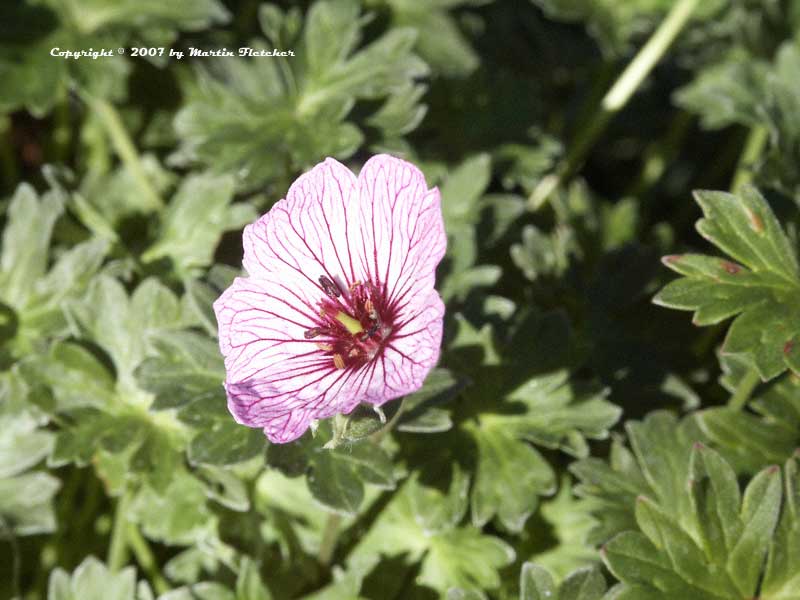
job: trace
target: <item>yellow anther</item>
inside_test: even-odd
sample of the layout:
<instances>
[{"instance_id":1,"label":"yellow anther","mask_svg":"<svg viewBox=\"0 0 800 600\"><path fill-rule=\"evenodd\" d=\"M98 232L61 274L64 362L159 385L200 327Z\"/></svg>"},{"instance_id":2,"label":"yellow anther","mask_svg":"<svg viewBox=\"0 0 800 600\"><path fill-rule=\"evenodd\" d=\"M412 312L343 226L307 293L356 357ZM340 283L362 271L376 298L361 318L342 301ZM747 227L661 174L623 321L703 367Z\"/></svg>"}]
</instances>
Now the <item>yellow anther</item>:
<instances>
[{"instance_id":1,"label":"yellow anther","mask_svg":"<svg viewBox=\"0 0 800 600\"><path fill-rule=\"evenodd\" d=\"M334 364L337 369L343 369L345 366L344 360L341 354L337 353L333 355L333 360Z\"/></svg>"}]
</instances>

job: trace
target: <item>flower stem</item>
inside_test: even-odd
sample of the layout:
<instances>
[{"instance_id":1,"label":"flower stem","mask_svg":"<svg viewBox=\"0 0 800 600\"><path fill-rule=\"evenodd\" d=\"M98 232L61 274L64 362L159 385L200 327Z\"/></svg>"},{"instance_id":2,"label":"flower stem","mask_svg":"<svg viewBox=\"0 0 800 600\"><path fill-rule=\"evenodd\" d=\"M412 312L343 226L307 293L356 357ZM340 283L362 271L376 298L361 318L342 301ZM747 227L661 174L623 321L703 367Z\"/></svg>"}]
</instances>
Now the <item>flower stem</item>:
<instances>
[{"instance_id":1,"label":"flower stem","mask_svg":"<svg viewBox=\"0 0 800 600\"><path fill-rule=\"evenodd\" d=\"M149 180L147 176L138 153L133 142L130 137L118 112L113 105L103 99L84 93L82 97L99 118L117 154L138 184L142 197L143 204L147 210L155 211L163 207L163 203L158 193Z\"/></svg>"},{"instance_id":2,"label":"flower stem","mask_svg":"<svg viewBox=\"0 0 800 600\"><path fill-rule=\"evenodd\" d=\"M678 0L673 6L666 17L601 100L600 105L594 112L592 119L579 133L565 159L553 174L542 179L529 197L530 210L538 210L548 201L552 193L573 175L582 164L589 150L605 129L611 117L617 114L626 104L665 53L689 20L700 0Z\"/></svg>"},{"instance_id":3,"label":"flower stem","mask_svg":"<svg viewBox=\"0 0 800 600\"><path fill-rule=\"evenodd\" d=\"M108 554L107 563L110 570L116 571L123 567L127 562L128 558L128 547L126 538L128 505L129 501L129 494L126 489L117 501L114 517Z\"/></svg>"},{"instance_id":4,"label":"flower stem","mask_svg":"<svg viewBox=\"0 0 800 600\"><path fill-rule=\"evenodd\" d=\"M731 191L735 193L741 190L742 187L750 183L753 177L753 165L758 159L769 137L769 131L764 127L759 125L752 128L744 145L731 186Z\"/></svg>"},{"instance_id":5,"label":"flower stem","mask_svg":"<svg viewBox=\"0 0 800 600\"><path fill-rule=\"evenodd\" d=\"M318 553L318 562L324 566L328 566L331 562L338 538L339 530L342 518L338 513L329 513L325 525L322 536Z\"/></svg>"},{"instance_id":6,"label":"flower stem","mask_svg":"<svg viewBox=\"0 0 800 600\"><path fill-rule=\"evenodd\" d=\"M750 368L739 383L736 388L733 394L728 401L728 407L734 410L741 410L747 403L750 398L752 393L760 381L760 377L758 373L754 368Z\"/></svg>"},{"instance_id":7,"label":"flower stem","mask_svg":"<svg viewBox=\"0 0 800 600\"><path fill-rule=\"evenodd\" d=\"M127 531L127 539L134 556L144 572L153 584L156 591L159 595L163 594L169 591L171 587L167 580L161 573L156 560L146 540L141 534L137 525L129 521Z\"/></svg>"}]
</instances>

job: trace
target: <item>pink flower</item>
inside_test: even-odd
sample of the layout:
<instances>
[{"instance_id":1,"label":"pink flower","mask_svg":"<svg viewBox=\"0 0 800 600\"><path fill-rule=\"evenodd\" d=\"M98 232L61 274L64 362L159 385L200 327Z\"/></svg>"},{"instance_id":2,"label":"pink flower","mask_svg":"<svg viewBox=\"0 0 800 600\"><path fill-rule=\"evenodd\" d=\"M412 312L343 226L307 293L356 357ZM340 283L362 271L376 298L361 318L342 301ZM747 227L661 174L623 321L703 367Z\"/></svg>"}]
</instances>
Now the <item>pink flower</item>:
<instances>
[{"instance_id":1,"label":"pink flower","mask_svg":"<svg viewBox=\"0 0 800 600\"><path fill-rule=\"evenodd\" d=\"M271 442L282 443L301 437L313 420L349 413L362 401L376 406L418 390L439 356L444 306L434 287L435 269L446 249L438 188L428 189L423 174L412 164L385 154L370 158L356 178L350 170L330 157L296 180L283 200L243 232L244 266L250 277L237 279L214 304L219 327L220 348L225 358L228 406L237 423L262 428Z\"/></svg>"}]
</instances>

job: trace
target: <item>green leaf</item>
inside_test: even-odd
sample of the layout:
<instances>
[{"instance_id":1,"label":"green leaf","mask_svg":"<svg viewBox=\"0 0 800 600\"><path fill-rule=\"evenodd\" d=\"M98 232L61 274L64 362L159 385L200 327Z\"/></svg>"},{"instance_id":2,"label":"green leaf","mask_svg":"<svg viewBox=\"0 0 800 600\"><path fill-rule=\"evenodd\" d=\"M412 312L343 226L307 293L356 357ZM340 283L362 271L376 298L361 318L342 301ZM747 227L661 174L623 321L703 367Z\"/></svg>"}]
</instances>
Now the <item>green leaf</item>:
<instances>
[{"instance_id":1,"label":"green leaf","mask_svg":"<svg viewBox=\"0 0 800 600\"><path fill-rule=\"evenodd\" d=\"M229 465L240 463L257 456L263 452L266 443L263 433L259 430L245 427L233 421L228 414L222 418L214 420L212 424L204 426L190 441L187 450L187 457L192 464Z\"/></svg>"},{"instance_id":2,"label":"green leaf","mask_svg":"<svg viewBox=\"0 0 800 600\"><path fill-rule=\"evenodd\" d=\"M472 520L476 526L481 527L495 516L504 527L513 532L520 531L531 513L536 509L538 496L551 493L555 486L555 477L552 468L532 446L523 443L507 432L502 424L471 428L478 447L478 461L475 480L471 495Z\"/></svg>"},{"instance_id":3,"label":"green leaf","mask_svg":"<svg viewBox=\"0 0 800 600\"><path fill-rule=\"evenodd\" d=\"M0 515L5 525L18 535L30 535L54 532L56 524L52 503L53 498L60 487L60 480L46 473L40 472L29 472L9 478L0 479Z\"/></svg>"},{"instance_id":4,"label":"green leaf","mask_svg":"<svg viewBox=\"0 0 800 600\"><path fill-rule=\"evenodd\" d=\"M466 589L497 588L501 581L497 571L514 560L515 554L512 548L499 538L484 535L476 528L458 528L443 532L431 538L430 546L423 562L418 581L435 589L441 590L446 586L458 586Z\"/></svg>"},{"instance_id":5,"label":"green leaf","mask_svg":"<svg viewBox=\"0 0 800 600\"><path fill-rule=\"evenodd\" d=\"M446 494L421 486L415 478L410 479L394 495L373 526L360 540L348 558L348 564L355 565L369 560L377 554L394 557L407 552L409 561L422 561L418 582L445 594L451 587L461 588L466 591L478 591L497 588L501 582L497 570L512 562L515 556L512 548L498 538L485 535L472 526L459 527L458 523L463 517L465 490L462 477L454 475L450 491Z\"/></svg>"},{"instance_id":6,"label":"green leaf","mask_svg":"<svg viewBox=\"0 0 800 600\"><path fill-rule=\"evenodd\" d=\"M60 341L54 343L47 353L35 358L24 366L24 370L29 373L28 379L46 384L52 389L55 404L52 408L54 412L68 411L81 407L94 407L102 409L112 406L116 399L115 381L111 372L90 352L84 347L75 343Z\"/></svg>"},{"instance_id":7,"label":"green leaf","mask_svg":"<svg viewBox=\"0 0 800 600\"><path fill-rule=\"evenodd\" d=\"M757 474L749 483L743 495L739 493L738 483L731 467L714 451L697 443L693 448L688 479L689 485L679 488L681 494L690 496L691 508L674 516L675 511L667 504L660 505L643 496L638 497L636 504L636 523L644 535L633 531L621 533L606 544L603 553L604 560L614 575L624 583L622 590L632 589L621 597L649 597L658 597L659 592L668 597L682 596L701 599L749 598L756 595L775 526L778 520L781 501L781 479L778 467L770 467Z\"/></svg>"},{"instance_id":8,"label":"green leaf","mask_svg":"<svg viewBox=\"0 0 800 600\"><path fill-rule=\"evenodd\" d=\"M568 576L562 583L559 589L559 600L599 600L604 594L606 590L606 585L605 580L599 570L595 568L583 568L575 571Z\"/></svg>"},{"instance_id":9,"label":"green leaf","mask_svg":"<svg viewBox=\"0 0 800 600\"><path fill-rule=\"evenodd\" d=\"M728 559L728 568L741 593L746 596L754 594L758 584L765 557L778 519L782 493L780 471L777 466L772 466L756 475L745 490L740 513L742 533L731 550Z\"/></svg>"},{"instance_id":10,"label":"green leaf","mask_svg":"<svg viewBox=\"0 0 800 600\"><path fill-rule=\"evenodd\" d=\"M413 433L435 433L449 430L453 426L448 409L439 407L453 400L469 382L445 369L435 368L428 374L421 389L405 397L403 401L403 410L397 426L398 431Z\"/></svg>"},{"instance_id":11,"label":"green leaf","mask_svg":"<svg viewBox=\"0 0 800 600\"><path fill-rule=\"evenodd\" d=\"M162 333L154 337L153 342L157 355L145 359L135 371L137 383L143 389L155 395L155 399L152 408L156 410L181 407L191 402L201 402L207 399L213 399L224 404L225 394L221 384L225 377L224 366L217 344L213 340L191 331L175 331Z\"/></svg>"},{"instance_id":12,"label":"green leaf","mask_svg":"<svg viewBox=\"0 0 800 600\"><path fill-rule=\"evenodd\" d=\"M215 582L199 582L170 591L163 595L159 596L159 600L238 600L233 592L223 585Z\"/></svg>"},{"instance_id":13,"label":"green leaf","mask_svg":"<svg viewBox=\"0 0 800 600\"><path fill-rule=\"evenodd\" d=\"M469 75L479 65L479 59L466 38L461 32L454 18L448 14L447 9L457 7L461 4L468 4L463 0L443 0L421 3L410 0L390 0L389 4L392 10L393 20L397 26L414 28L417 33L416 49L420 55L432 68L434 72L447 76L462 77Z\"/></svg>"},{"instance_id":14,"label":"green leaf","mask_svg":"<svg viewBox=\"0 0 800 600\"><path fill-rule=\"evenodd\" d=\"M605 542L616 533L636 528L633 512L637 496L648 496L672 517L688 527L691 521L690 498L684 491L689 471L689 458L694 443L705 439L693 419L687 418L679 422L672 414L662 411L653 411L642 421L627 421L626 428L633 452L627 449L618 438L613 441L609 462L594 458L588 458L573 462L569 469L581 480L576 490L582 496L600 501L604 507L593 512L599 523L590 536L590 542Z\"/></svg>"},{"instance_id":15,"label":"green leaf","mask_svg":"<svg viewBox=\"0 0 800 600\"><path fill-rule=\"evenodd\" d=\"M363 486L362 482L348 463L334 458L332 452L320 454L314 462L314 470L308 479L308 485L311 492L318 501L330 508L346 514L355 514L360 506L363 499Z\"/></svg>"},{"instance_id":16,"label":"green leaf","mask_svg":"<svg viewBox=\"0 0 800 600\"><path fill-rule=\"evenodd\" d=\"M79 6L68 3L63 4L55 0L46 0L58 8L65 22L75 24L81 33L85 35L104 28L123 27L141 30L146 33L148 28L162 33L165 29L192 31L206 29L212 22L225 22L229 16L223 6L215 0L178 0L168 3L161 3L154 0L122 0L118 2L111 2L107 0L83 0ZM175 34L169 37L160 39L171 42Z\"/></svg>"},{"instance_id":17,"label":"green leaf","mask_svg":"<svg viewBox=\"0 0 800 600\"><path fill-rule=\"evenodd\" d=\"M145 279L129 298L123 286L116 280L106 275L102 275L94 279L87 295L82 301L69 303L69 311L85 334L101 346L111 357L124 387L132 383L134 370L145 357L157 334L166 330L179 329L183 324L183 317L179 301L170 290L154 278Z\"/></svg>"},{"instance_id":18,"label":"green leaf","mask_svg":"<svg viewBox=\"0 0 800 600\"><path fill-rule=\"evenodd\" d=\"M485 203L482 198L491 178L491 159L489 155L481 153L467 158L448 173L441 186L442 211L448 238L447 257L451 263L441 286L442 296L446 302L453 298L463 301L474 288L480 286L490 286L497 282L503 272L495 265L475 265L478 258L477 226Z\"/></svg>"},{"instance_id":19,"label":"green leaf","mask_svg":"<svg viewBox=\"0 0 800 600\"><path fill-rule=\"evenodd\" d=\"M192 175L185 179L162 216L161 230L156 242L141 256L144 261L148 262L164 257L169 257L178 273L184 276L193 274L211 264L214 252L221 236L225 231L238 229L257 218L256 210L249 204L231 204L234 191L234 179L229 176L207 175Z\"/></svg>"},{"instance_id":20,"label":"green leaf","mask_svg":"<svg viewBox=\"0 0 800 600\"><path fill-rule=\"evenodd\" d=\"M726 408L709 408L696 413L697 420L704 433L716 448L720 448L737 471L752 474L760 470L764 465L781 463L794 452L800 437L800 381L787 373L765 385L757 386L748 405L755 415L743 410L736 411ZM721 356L720 361L723 372L720 382L732 395L749 371L749 364L740 356Z\"/></svg>"},{"instance_id":21,"label":"green leaf","mask_svg":"<svg viewBox=\"0 0 800 600\"><path fill-rule=\"evenodd\" d=\"M584 437L604 438L621 413L620 409L607 402L602 391L591 387L584 390L570 384L567 371L558 371L552 374L535 377L510 393L500 411L480 413L478 424L467 426L466 430L472 434L478 446L478 463L472 494L472 508L473 522L480 526L495 516L509 531L519 531L536 506L536 496L551 494L555 488L555 478L552 468L528 442L563 450L579 456L586 456L587 448Z\"/></svg>"},{"instance_id":22,"label":"green leaf","mask_svg":"<svg viewBox=\"0 0 800 600\"><path fill-rule=\"evenodd\" d=\"M797 591L800 587L800 452L786 462L784 473L784 500L781 516L772 542L760 591L762 600L790 600L797 595Z\"/></svg>"},{"instance_id":23,"label":"green leaf","mask_svg":"<svg viewBox=\"0 0 800 600\"><path fill-rule=\"evenodd\" d=\"M236 57L207 61L187 89L189 101L177 114L174 125L182 143L174 159L182 164L203 163L217 172L235 174L240 184L251 189L269 181L287 188L290 176L327 156L343 159L352 155L364 142L360 126L368 119L357 117L351 110L361 100L380 100L389 98L396 92L411 93L403 100L404 112L413 114L417 111L415 93L408 91L416 78L427 73L427 67L412 52L415 35L411 29L392 28L364 46L360 46L363 24L357 3L350 0L318 0L309 8L300 40L288 35L295 27L296 10L284 16L279 9L265 5L260 12L262 27L270 40L250 42L254 49L292 50L297 56L247 59ZM377 115L373 125L387 125L389 137L397 137L397 121ZM405 118L405 129L417 117Z\"/></svg>"},{"instance_id":24,"label":"green leaf","mask_svg":"<svg viewBox=\"0 0 800 600\"><path fill-rule=\"evenodd\" d=\"M511 257L515 265L521 269L527 279L535 281L541 277L559 277L568 269L571 256L577 251L577 245L573 231L568 228L555 228L551 234L545 234L533 225L526 225L522 232L522 242L511 246Z\"/></svg>"},{"instance_id":25,"label":"green leaf","mask_svg":"<svg viewBox=\"0 0 800 600\"><path fill-rule=\"evenodd\" d=\"M574 497L572 482L569 477L563 476L558 493L555 497L542 502L540 512L541 517L551 533L552 540L531 539L537 545L530 554L530 561L549 570L558 580L562 580L573 571L596 563L599 559L596 549L587 542L590 533L597 524L591 513L594 504L589 500Z\"/></svg>"},{"instance_id":26,"label":"green leaf","mask_svg":"<svg viewBox=\"0 0 800 600\"><path fill-rule=\"evenodd\" d=\"M157 492L148 486L143 486L132 500L130 518L140 524L145 535L149 538L169 544L190 544L207 535L216 528L216 518L207 506L205 487L198 479L184 471L180 470L174 473L169 484L163 492Z\"/></svg>"},{"instance_id":27,"label":"green leaf","mask_svg":"<svg viewBox=\"0 0 800 600\"><path fill-rule=\"evenodd\" d=\"M135 600L136 577L134 568L128 567L116 572L111 572L102 562L91 556L83 560L71 575L59 567L50 574L47 600Z\"/></svg>"},{"instance_id":28,"label":"green leaf","mask_svg":"<svg viewBox=\"0 0 800 600\"><path fill-rule=\"evenodd\" d=\"M264 584L259 573L258 564L246 557L241 561L239 573L236 584L236 600L271 600L272 596Z\"/></svg>"},{"instance_id":29,"label":"green leaf","mask_svg":"<svg viewBox=\"0 0 800 600\"><path fill-rule=\"evenodd\" d=\"M553 578L546 569L538 565L527 562L523 564L520 579L520 600L558 600L557 590Z\"/></svg>"},{"instance_id":30,"label":"green leaf","mask_svg":"<svg viewBox=\"0 0 800 600\"><path fill-rule=\"evenodd\" d=\"M21 184L17 189L8 208L8 222L3 234L2 255L0 262L0 296L4 301L17 308L23 308L34 293L36 283L42 278L46 271L50 239L54 225L63 210L63 199L59 193L52 191L39 198L33 188L27 184Z\"/></svg>"},{"instance_id":31,"label":"green leaf","mask_svg":"<svg viewBox=\"0 0 800 600\"><path fill-rule=\"evenodd\" d=\"M763 380L769 380L780 374L792 364L789 358L796 339L800 340L800 272L796 252L768 204L754 188L748 188L738 195L704 191L696 192L696 198L706 217L698 221L697 228L701 234L737 262L703 255L666 256L663 263L685 277L670 283L654 298L654 302L663 306L695 312L694 322L699 325L715 324L735 316L723 345L723 353L743 356L759 373Z\"/></svg>"},{"instance_id":32,"label":"green leaf","mask_svg":"<svg viewBox=\"0 0 800 600\"><path fill-rule=\"evenodd\" d=\"M17 191L9 208L9 219L3 237L3 251L0 263L0 305L3 309L12 355L21 356L29 355L42 344L42 339L65 334L67 329L64 307L82 296L106 255L109 246L104 240L89 240L72 247L60 254L48 271L50 236L55 223L63 208L63 191L56 187L38 199L30 187L22 184Z\"/></svg>"},{"instance_id":33,"label":"green leaf","mask_svg":"<svg viewBox=\"0 0 800 600\"><path fill-rule=\"evenodd\" d=\"M694 81L679 90L675 95L675 100L680 106L700 115L703 127L710 129L718 129L735 124L743 124L752 126L760 124L762 115L759 110L767 75L768 65L754 58L747 52L739 48L734 48L732 52L721 61L700 70Z\"/></svg>"},{"instance_id":34,"label":"green leaf","mask_svg":"<svg viewBox=\"0 0 800 600\"><path fill-rule=\"evenodd\" d=\"M366 441L349 446L340 446L334 449L315 448L309 456L311 469L308 479L308 486L315 499L331 510L345 514L356 514L364 498L364 484L369 483L384 489L393 489L395 484L393 465L389 456L382 448L374 443Z\"/></svg>"},{"instance_id":35,"label":"green leaf","mask_svg":"<svg viewBox=\"0 0 800 600\"><path fill-rule=\"evenodd\" d=\"M79 60L51 57L51 49L96 51L111 47L128 47L137 41L148 47L167 46L177 38L179 32L204 29L213 23L227 21L229 14L217 0L181 0L165 3L154 0L122 0L118 3L107 0L83 0L79 3L46 0L35 5L23 2L6 3L0 13L0 21L17 25L4 31L0 45L0 75L7 84L0 94L0 111L8 113L25 107L38 117L46 115L56 103L63 102L71 88L78 86L118 99L125 96L125 79L131 66L124 56L117 54L100 58ZM25 31L27 35L20 35L18 31ZM38 77L29 76L34 71Z\"/></svg>"},{"instance_id":36,"label":"green leaf","mask_svg":"<svg viewBox=\"0 0 800 600\"><path fill-rule=\"evenodd\" d=\"M523 564L520 579L520 600L599 600L604 597L606 590L606 582L599 570L591 567L574 570L566 577L559 587L556 587L553 577L544 567L534 563L527 562Z\"/></svg>"}]
</instances>

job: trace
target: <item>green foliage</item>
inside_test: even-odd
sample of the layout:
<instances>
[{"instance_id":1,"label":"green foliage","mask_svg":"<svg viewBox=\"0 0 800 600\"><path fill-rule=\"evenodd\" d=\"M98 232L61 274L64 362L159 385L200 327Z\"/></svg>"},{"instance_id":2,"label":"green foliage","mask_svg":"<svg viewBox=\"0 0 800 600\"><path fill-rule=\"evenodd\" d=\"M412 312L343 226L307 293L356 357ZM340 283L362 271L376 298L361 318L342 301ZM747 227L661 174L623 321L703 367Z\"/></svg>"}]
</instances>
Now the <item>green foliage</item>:
<instances>
[{"instance_id":1,"label":"green foliage","mask_svg":"<svg viewBox=\"0 0 800 600\"><path fill-rule=\"evenodd\" d=\"M102 562L91 556L83 561L71 575L60 568L51 573L48 586L48 600L76 600L80 599L91 600L144 600L152 598L152 594L145 584L141 584L137 587L135 569L128 567L116 573L109 570Z\"/></svg>"},{"instance_id":2,"label":"green foliage","mask_svg":"<svg viewBox=\"0 0 800 600\"><path fill-rule=\"evenodd\" d=\"M215 171L235 174L247 187L277 181L284 183L289 174L308 166L327 156L346 158L363 145L364 137L360 127L348 116L358 100L386 100L383 108L372 116L372 125L394 136L414 127L421 115L416 101L420 90L413 85L414 78L424 75L428 69L412 51L416 35L414 29L396 28L359 49L362 36L359 5L351 0L319 0L309 9L301 35L296 29L297 11L284 12L274 5L262 5L259 14L262 30L271 45L297 47L296 56L291 60L281 57L271 61L234 58L207 62L187 90L189 101L176 117L175 127L183 142L175 159L184 164L203 163ZM254 47L267 48L263 41L256 41Z\"/></svg>"},{"instance_id":3,"label":"green foliage","mask_svg":"<svg viewBox=\"0 0 800 600\"><path fill-rule=\"evenodd\" d=\"M471 4L475 0L438 0L422 3L411 0L389 0L394 24L401 27L411 27L417 31L416 49L419 54L433 70L446 76L466 76L476 69L479 63L478 57L459 27L455 19L449 14L448 10Z\"/></svg>"},{"instance_id":4,"label":"green foliage","mask_svg":"<svg viewBox=\"0 0 800 600\"><path fill-rule=\"evenodd\" d=\"M766 578L767 585L761 584L763 598L781 598L795 574L787 570L789 562L796 568L797 557L791 543L780 549L772 542L773 531L781 517L785 535L791 535L796 525L794 512L796 500L791 497L782 501L784 486L791 491L796 489L797 458L788 461L782 475L778 466L768 467L753 477L742 494L733 471L723 458L710 449L696 444L690 458L688 486L681 490L690 500L686 523L682 525L658 504L643 495L637 499L635 513L638 530L619 534L604 546L603 555L608 568L624 583L619 593L626 597L669 598L679 594L700 598L752 597L757 595L764 567L779 561L781 565L772 580ZM776 591L776 596L770 596L769 589Z\"/></svg>"},{"instance_id":5,"label":"green foliage","mask_svg":"<svg viewBox=\"0 0 800 600\"><path fill-rule=\"evenodd\" d=\"M40 427L45 424L44 415L26 402L29 391L18 377L12 373L0 378L0 467L0 538L52 532L57 527L51 500L60 487L60 480L47 473L31 470L51 453L53 446L53 434Z\"/></svg>"},{"instance_id":6,"label":"green foliage","mask_svg":"<svg viewBox=\"0 0 800 600\"><path fill-rule=\"evenodd\" d=\"M685 277L666 286L654 299L656 303L667 307L694 311L694 323L701 326L715 324L735 316L722 349L723 353L744 356L765 381L775 377L788 368L800 374L800 270L796 252L770 207L755 189L749 188L737 195L718 192L696 192L696 198L706 216L696 224L700 233L734 260L694 254L678 255L665 257L664 264Z\"/></svg>"},{"instance_id":7,"label":"green foliage","mask_svg":"<svg viewBox=\"0 0 800 600\"><path fill-rule=\"evenodd\" d=\"M391 556L406 554L406 561L422 560L417 583L443 592L453 587L478 590L498 588L500 581L497 570L514 560L514 551L506 543L496 537L485 535L472 526L459 526L467 509L467 480L457 469L453 474L449 490L444 494L434 489L423 487L413 478L399 490L370 531L357 545L348 560L352 563L374 560L376 554Z\"/></svg>"},{"instance_id":8,"label":"green foliage","mask_svg":"<svg viewBox=\"0 0 800 600\"><path fill-rule=\"evenodd\" d=\"M633 0L626 2L615 2L611 0L531 0L543 9L547 15L556 19L573 22L583 22L604 51L609 54L620 54L628 50L631 42L646 32L665 15L675 2L668 0ZM712 17L718 13L725 3L721 1L712 1L702 5L697 18L702 19Z\"/></svg>"},{"instance_id":9,"label":"green foliage","mask_svg":"<svg viewBox=\"0 0 800 600\"><path fill-rule=\"evenodd\" d=\"M633 506L637 497L646 496L653 499L677 521L687 516L688 498L683 490L688 474L688 461L692 443L705 439L695 422L690 417L679 421L669 413L654 410L642 421L629 421L624 425L632 448L628 449L618 438L613 440L608 462L592 457L577 461L569 467L581 482L577 492L600 501L603 508L594 512L599 523L591 535L591 540L595 543L606 541L616 533L630 529L633 525Z\"/></svg>"},{"instance_id":10,"label":"green foliage","mask_svg":"<svg viewBox=\"0 0 800 600\"><path fill-rule=\"evenodd\" d=\"M28 600L355 600L511 600L797 599L800 586L800 191L800 12L797 1L539 0L504 3L481 0L275 0L8 0L0 8L0 595ZM318 423L293 444L268 444L261 430L238 425L228 411L213 303L242 271L242 229L285 195L293 180L328 155L355 171L378 151L402 156L420 166L430 187L439 187L448 245L436 282L446 307L440 359L419 390L374 409L371 403ZM648 42L675 7L692 10L673 42L663 49ZM632 94L612 119L602 99L616 82ZM696 228L717 250L698 254L691 195L695 191L704 216ZM111 56L51 57L52 50L111 50ZM239 56L245 48L293 52L285 56ZM192 49L232 51L233 56L191 56ZM696 326L664 306L693 312ZM535 211L531 198L555 185ZM155 56L133 56L132 48L155 49Z\"/></svg>"},{"instance_id":11,"label":"green foliage","mask_svg":"<svg viewBox=\"0 0 800 600\"><path fill-rule=\"evenodd\" d=\"M73 51L97 50L111 46L124 48L131 44L154 46L171 44L181 31L204 29L212 24L226 21L230 15L217 0L181 0L165 3L156 0L115 2L108 0L78 0L71 2L52 0L37 3L15 0L4 5L0 19L4 23L0 48L0 75L7 84L0 93L0 111L9 112L24 107L37 116L45 116L57 103L65 101L67 92L75 88L91 90L95 94L120 99L124 97L125 79L131 68L130 61L120 54L101 60L52 59L49 52L54 48Z\"/></svg>"},{"instance_id":12,"label":"green foliage","mask_svg":"<svg viewBox=\"0 0 800 600\"><path fill-rule=\"evenodd\" d=\"M601 573L597 569L589 568L574 571L562 582L560 586L556 586L550 573L542 567L533 563L524 563L520 579L520 600L599 600L603 597L606 590L606 583Z\"/></svg>"},{"instance_id":13,"label":"green foliage","mask_svg":"<svg viewBox=\"0 0 800 600\"><path fill-rule=\"evenodd\" d=\"M749 406L756 414L735 410L725 407L711 407L698 412L697 421L709 441L722 450L737 471L755 473L765 464L778 464L784 462L796 449L800 440L800 397L797 379L787 374L761 389L757 389ZM734 357L727 357L721 363L726 372L721 384L733 393L749 372L747 363Z\"/></svg>"}]
</instances>

